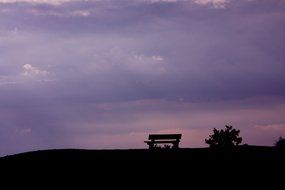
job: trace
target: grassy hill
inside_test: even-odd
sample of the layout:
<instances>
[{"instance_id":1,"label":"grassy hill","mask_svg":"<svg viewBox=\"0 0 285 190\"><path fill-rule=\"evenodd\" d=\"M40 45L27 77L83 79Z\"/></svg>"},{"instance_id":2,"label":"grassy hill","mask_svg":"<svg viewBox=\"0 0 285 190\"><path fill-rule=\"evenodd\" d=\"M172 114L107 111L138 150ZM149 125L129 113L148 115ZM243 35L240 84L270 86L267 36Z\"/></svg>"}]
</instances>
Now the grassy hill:
<instances>
[{"instance_id":1,"label":"grassy hill","mask_svg":"<svg viewBox=\"0 0 285 190\"><path fill-rule=\"evenodd\" d=\"M126 163L130 164L135 163L139 163L151 165L160 165L166 163L170 166L177 165L193 165L197 163L210 164L217 163L236 162L237 164L254 163L262 163L266 164L275 163L283 163L285 160L285 153L278 151L273 147L251 146L241 146L232 151L224 151L214 150L207 148L186 148L175 150L170 150L160 149L151 151L147 149L114 150L95 150L73 149L66 149L44 150L29 152L6 156L0 158L0 164L19 164L23 163L36 164L61 164L74 163L79 165L82 164L96 165L99 163L106 163L116 165L120 163Z\"/></svg>"},{"instance_id":2,"label":"grassy hill","mask_svg":"<svg viewBox=\"0 0 285 190\"><path fill-rule=\"evenodd\" d=\"M285 170L285 154L271 147L249 146L241 146L232 152L217 151L206 148L191 148L175 150L164 150L150 151L146 149L116 150L91 150L71 149L45 150L30 152L7 156L0 158L0 165L1 171L10 172L23 175L28 171L35 175L43 175L49 173L56 175L63 176L90 177L98 179L124 179L137 178L147 180L163 180L167 179L179 181L186 178L192 180L192 183L196 179L214 180L231 178L240 179L241 175L245 180L258 176L259 179L268 178L275 176L279 176L279 172Z\"/></svg>"}]
</instances>

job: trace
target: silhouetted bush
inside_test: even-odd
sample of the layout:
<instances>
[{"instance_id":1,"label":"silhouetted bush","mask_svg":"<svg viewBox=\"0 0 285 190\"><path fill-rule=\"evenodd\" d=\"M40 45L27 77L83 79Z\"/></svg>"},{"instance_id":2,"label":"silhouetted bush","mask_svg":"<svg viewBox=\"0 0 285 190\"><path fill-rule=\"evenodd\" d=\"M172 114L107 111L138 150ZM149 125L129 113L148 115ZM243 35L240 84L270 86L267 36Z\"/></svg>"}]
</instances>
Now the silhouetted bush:
<instances>
[{"instance_id":1,"label":"silhouetted bush","mask_svg":"<svg viewBox=\"0 0 285 190\"><path fill-rule=\"evenodd\" d=\"M279 139L275 142L275 147L280 150L285 150L285 138L282 138L280 135Z\"/></svg>"},{"instance_id":2,"label":"silhouetted bush","mask_svg":"<svg viewBox=\"0 0 285 190\"><path fill-rule=\"evenodd\" d=\"M240 130L237 130L232 127L233 126L227 126L226 124L224 131L223 129L219 130L218 131L215 127L213 130L213 134L208 136L210 137L207 139L205 139L205 143L210 144L208 145L212 148L229 149L230 149L238 145L242 142L242 138L240 137L239 136Z\"/></svg>"}]
</instances>

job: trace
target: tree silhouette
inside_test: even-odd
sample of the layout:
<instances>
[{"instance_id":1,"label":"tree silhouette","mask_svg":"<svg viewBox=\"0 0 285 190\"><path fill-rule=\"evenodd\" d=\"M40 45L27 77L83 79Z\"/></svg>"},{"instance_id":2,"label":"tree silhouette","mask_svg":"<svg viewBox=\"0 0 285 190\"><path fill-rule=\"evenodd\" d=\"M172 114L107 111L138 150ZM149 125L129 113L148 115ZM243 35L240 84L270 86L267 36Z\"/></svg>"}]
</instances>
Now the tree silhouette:
<instances>
[{"instance_id":1,"label":"tree silhouette","mask_svg":"<svg viewBox=\"0 0 285 190\"><path fill-rule=\"evenodd\" d=\"M242 142L242 138L240 137L239 136L240 130L237 130L235 129L231 126L226 125L224 131L223 129L219 130L218 131L215 127L213 130L213 134L208 136L210 137L207 139L205 139L205 143L209 144L210 147L213 148L229 149L234 147L238 145Z\"/></svg>"},{"instance_id":2,"label":"tree silhouette","mask_svg":"<svg viewBox=\"0 0 285 190\"><path fill-rule=\"evenodd\" d=\"M285 150L285 138L283 138L280 136L278 140L275 142L275 146L276 148L281 150Z\"/></svg>"}]
</instances>

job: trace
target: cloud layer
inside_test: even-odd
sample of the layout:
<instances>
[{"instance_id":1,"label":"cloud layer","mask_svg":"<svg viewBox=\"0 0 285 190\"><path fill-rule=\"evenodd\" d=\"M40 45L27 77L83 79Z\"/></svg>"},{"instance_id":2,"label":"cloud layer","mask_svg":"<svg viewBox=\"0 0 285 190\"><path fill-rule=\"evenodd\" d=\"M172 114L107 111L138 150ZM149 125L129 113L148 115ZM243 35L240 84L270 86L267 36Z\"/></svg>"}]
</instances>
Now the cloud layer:
<instances>
[{"instance_id":1,"label":"cloud layer","mask_svg":"<svg viewBox=\"0 0 285 190\"><path fill-rule=\"evenodd\" d=\"M36 149L60 147L107 148L138 148L145 146L142 142L149 132L183 132L183 146L205 146L203 140L211 132L211 128L231 123L243 132L246 143L272 145L279 135L285 135L284 118L280 113L284 113L285 99L285 56L284 52L285 46L285 0L263 1L245 0L237 1L217 0L167 1L163 0L119 1L0 1L0 99L0 155ZM270 133L264 131L268 129L272 129Z\"/></svg>"}]
</instances>

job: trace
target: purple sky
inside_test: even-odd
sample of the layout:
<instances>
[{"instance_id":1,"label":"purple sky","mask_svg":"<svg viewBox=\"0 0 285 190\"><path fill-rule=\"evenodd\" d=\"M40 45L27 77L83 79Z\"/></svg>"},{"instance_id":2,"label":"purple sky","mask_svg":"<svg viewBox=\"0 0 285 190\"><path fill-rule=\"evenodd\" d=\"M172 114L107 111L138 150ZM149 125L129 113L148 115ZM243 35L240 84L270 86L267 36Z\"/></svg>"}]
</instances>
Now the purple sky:
<instances>
[{"instance_id":1,"label":"purple sky","mask_svg":"<svg viewBox=\"0 0 285 190\"><path fill-rule=\"evenodd\" d=\"M26 151L51 148L147 148L144 143L149 133L183 133L181 147L205 147L204 139L212 132L212 128L222 128L227 124L240 129L243 143L272 146L279 136L285 136L285 0L135 0L84 0L0 0L0 156Z\"/></svg>"}]
</instances>

